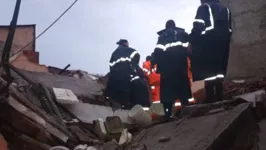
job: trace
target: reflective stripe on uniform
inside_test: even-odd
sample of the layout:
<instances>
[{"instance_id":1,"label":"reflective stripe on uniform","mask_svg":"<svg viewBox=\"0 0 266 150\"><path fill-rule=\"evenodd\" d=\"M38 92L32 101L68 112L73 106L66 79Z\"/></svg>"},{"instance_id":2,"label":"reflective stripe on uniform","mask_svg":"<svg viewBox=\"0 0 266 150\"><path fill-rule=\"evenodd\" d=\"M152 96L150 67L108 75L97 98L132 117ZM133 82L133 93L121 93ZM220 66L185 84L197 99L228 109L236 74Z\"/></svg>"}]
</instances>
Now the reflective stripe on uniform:
<instances>
[{"instance_id":1,"label":"reflective stripe on uniform","mask_svg":"<svg viewBox=\"0 0 266 150\"><path fill-rule=\"evenodd\" d=\"M120 62L127 62L125 61L131 62L131 59L129 58L125 58L121 57L123 58L117 59L118 60L111 62L113 63L109 63L109 64L111 67L115 65Z\"/></svg>"},{"instance_id":2,"label":"reflective stripe on uniform","mask_svg":"<svg viewBox=\"0 0 266 150\"><path fill-rule=\"evenodd\" d=\"M156 45L156 48L162 49L164 51L168 49L169 48L177 46L188 47L189 43L188 42L184 43L180 42L182 41L176 41L178 42L174 42L166 44L165 46L161 44Z\"/></svg>"},{"instance_id":3,"label":"reflective stripe on uniform","mask_svg":"<svg viewBox=\"0 0 266 150\"><path fill-rule=\"evenodd\" d=\"M131 82L137 79L139 79L139 76L136 76L132 78L131 81Z\"/></svg>"},{"instance_id":4,"label":"reflective stripe on uniform","mask_svg":"<svg viewBox=\"0 0 266 150\"><path fill-rule=\"evenodd\" d=\"M147 107L143 107L144 112L145 111L147 111L151 108Z\"/></svg>"},{"instance_id":5,"label":"reflective stripe on uniform","mask_svg":"<svg viewBox=\"0 0 266 150\"><path fill-rule=\"evenodd\" d=\"M220 74L216 75L218 76L215 76L204 79L206 81L214 80L218 78L224 78L224 75Z\"/></svg>"},{"instance_id":6,"label":"reflective stripe on uniform","mask_svg":"<svg viewBox=\"0 0 266 150\"><path fill-rule=\"evenodd\" d=\"M224 76L225 75L219 74L215 77L220 78L224 78Z\"/></svg>"},{"instance_id":7,"label":"reflective stripe on uniform","mask_svg":"<svg viewBox=\"0 0 266 150\"><path fill-rule=\"evenodd\" d=\"M188 101L190 102L194 102L194 98L189 98Z\"/></svg>"},{"instance_id":8,"label":"reflective stripe on uniform","mask_svg":"<svg viewBox=\"0 0 266 150\"><path fill-rule=\"evenodd\" d=\"M189 43L187 42L188 43L183 43L180 41L176 41L178 42L174 42L166 44L166 47L165 45L166 49L172 47L179 46L188 47Z\"/></svg>"},{"instance_id":9,"label":"reflective stripe on uniform","mask_svg":"<svg viewBox=\"0 0 266 150\"><path fill-rule=\"evenodd\" d=\"M109 63L110 66L112 67L118 63L123 62L127 62L125 61L131 62L132 58L134 58L135 55L139 53L136 51L135 51L131 53L130 57L122 57L114 61Z\"/></svg>"},{"instance_id":10,"label":"reflective stripe on uniform","mask_svg":"<svg viewBox=\"0 0 266 150\"><path fill-rule=\"evenodd\" d=\"M177 106L181 106L181 102L175 102L174 106L177 107Z\"/></svg>"},{"instance_id":11,"label":"reflective stripe on uniform","mask_svg":"<svg viewBox=\"0 0 266 150\"><path fill-rule=\"evenodd\" d=\"M208 27L206 27L205 31L202 31L202 34L205 34L206 32L211 30L214 29L214 20L211 7L209 6L211 5L206 4L204 5L208 6L209 13L210 17L210 26Z\"/></svg>"},{"instance_id":12,"label":"reflective stripe on uniform","mask_svg":"<svg viewBox=\"0 0 266 150\"><path fill-rule=\"evenodd\" d=\"M194 19L194 22L196 22L200 23L205 24L205 21L201 19Z\"/></svg>"},{"instance_id":13,"label":"reflective stripe on uniform","mask_svg":"<svg viewBox=\"0 0 266 150\"><path fill-rule=\"evenodd\" d=\"M227 7L228 16L228 20L229 26L228 25L229 31L230 32L232 32L232 29L229 27L231 26L229 21L230 19L230 11Z\"/></svg>"},{"instance_id":14,"label":"reflective stripe on uniform","mask_svg":"<svg viewBox=\"0 0 266 150\"><path fill-rule=\"evenodd\" d=\"M135 51L130 55L130 59L134 58L135 55L139 53L136 51Z\"/></svg>"},{"instance_id":15,"label":"reflective stripe on uniform","mask_svg":"<svg viewBox=\"0 0 266 150\"><path fill-rule=\"evenodd\" d=\"M157 44L155 48L163 49L164 51L165 47L165 46L161 44Z\"/></svg>"}]
</instances>

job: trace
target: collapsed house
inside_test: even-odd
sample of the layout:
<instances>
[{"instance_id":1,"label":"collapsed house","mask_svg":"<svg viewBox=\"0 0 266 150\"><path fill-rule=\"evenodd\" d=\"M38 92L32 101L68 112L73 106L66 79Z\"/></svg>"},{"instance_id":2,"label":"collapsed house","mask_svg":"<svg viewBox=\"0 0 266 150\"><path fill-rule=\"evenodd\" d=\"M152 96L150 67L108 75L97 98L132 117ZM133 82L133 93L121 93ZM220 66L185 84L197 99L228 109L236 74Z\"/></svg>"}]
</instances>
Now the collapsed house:
<instances>
[{"instance_id":1,"label":"collapsed house","mask_svg":"<svg viewBox=\"0 0 266 150\"><path fill-rule=\"evenodd\" d=\"M95 81L86 83L94 86L98 85L98 89L89 89L95 93L83 90L90 88L80 85L76 86L80 81L84 82L84 80L47 73L40 73L24 71L18 71L27 77L26 78L19 76L14 72L12 73L15 79L9 90L9 96L2 92L1 101L1 127L0 131L8 143L10 149L26 149L39 149L48 150L55 146L61 145L72 149L81 144L86 144L89 146L103 147L108 144L115 145L116 149L118 144L112 141L103 140L95 130L94 121L100 118L104 119L113 116L119 116L124 124L133 135L132 142L125 145L121 148L128 149L141 149L139 148L155 149L159 147L162 149L174 149L178 147L181 149L218 149L235 148L247 149L258 145L259 128L257 122L265 116L266 110L265 88L266 86L265 81L255 81L244 83L236 83L232 82L226 83L225 96L230 100L211 104L199 104L188 107L184 118L177 121L167 123L157 120L146 126L139 126L133 123L127 118L128 110L115 111L110 107L103 104L101 99L96 99L102 95L100 91L105 87ZM64 95L64 93L59 93L67 89L73 90L73 94ZM32 88L39 87L30 84L32 81L40 86L37 90ZM5 86L6 82L1 78L1 87ZM61 82L69 82L62 87ZM247 142L247 145L240 145L243 141ZM28 76L31 81L26 82ZM81 95L83 99L78 99ZM254 136L254 140L249 138ZM237 137L242 137L241 140Z\"/></svg>"},{"instance_id":2,"label":"collapsed house","mask_svg":"<svg viewBox=\"0 0 266 150\"><path fill-rule=\"evenodd\" d=\"M259 24L262 19L260 14L263 10L262 2L254 3L243 3L239 10L239 1L221 0L232 9L233 16L234 30L232 49L230 56L229 74L231 78L245 78L243 81L229 81L225 82L224 96L226 100L211 104L199 104L186 107L184 111L183 118L166 123L161 120L162 114L158 114L157 118L144 125L140 125L133 119L129 117L130 110L114 110L102 95L107 81L107 76L101 76L93 75L81 70L67 70L54 67L48 67L39 64L39 53L35 51L35 42L28 46L27 50L19 52L10 62L14 67L11 72L12 84L6 89L8 79L4 76L0 77L0 120L0 149L21 150L49 150L57 146L63 146L69 150L86 149L95 149L114 150L118 149L147 150L165 149L198 150L224 150L228 149L239 150L265 149L265 129L266 99L265 95L266 81L261 78L266 76L263 70L264 63L256 62L265 62L262 57L257 60L246 61L242 58L251 58L249 50L254 49L263 51L263 42L258 42L265 40L264 36L257 36L252 41L242 40L241 36L248 37L257 33L263 26L263 21L260 26L246 32L242 32L248 27L253 26L252 22L243 21L244 18L255 16L255 22ZM31 32L26 36L29 41L19 43L14 42L11 51L12 55L28 42L35 38L35 25L29 26L17 26L21 31L25 27ZM4 40L7 35L6 29L2 34L0 25L0 50L4 47ZM194 95L199 101L204 98L204 90L200 89ZM256 76L260 76L259 80L253 81L246 78ZM262 56L263 52L258 53L252 53L252 57ZM145 115L144 111L138 114Z\"/></svg>"}]
</instances>

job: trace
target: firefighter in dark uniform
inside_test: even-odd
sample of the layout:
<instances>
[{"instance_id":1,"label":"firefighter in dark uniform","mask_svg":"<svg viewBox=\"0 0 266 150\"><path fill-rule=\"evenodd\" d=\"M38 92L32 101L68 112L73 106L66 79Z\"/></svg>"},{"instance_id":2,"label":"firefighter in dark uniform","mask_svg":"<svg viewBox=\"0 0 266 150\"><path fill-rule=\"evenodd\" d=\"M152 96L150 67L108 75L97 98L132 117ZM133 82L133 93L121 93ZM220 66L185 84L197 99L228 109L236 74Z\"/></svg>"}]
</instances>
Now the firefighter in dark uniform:
<instances>
[{"instance_id":1,"label":"firefighter in dark uniform","mask_svg":"<svg viewBox=\"0 0 266 150\"><path fill-rule=\"evenodd\" d=\"M138 65L140 56L136 50L132 48L130 48L127 40L123 39L122 39L116 43L119 45L117 49L113 52L109 63L110 68L110 72L108 76L108 82L106 90L106 96L110 99L120 104L125 108L130 108L135 104L140 102L137 99L136 84L139 85L138 83L141 78L138 69L139 71ZM145 101L149 101L148 99Z\"/></svg>"},{"instance_id":2,"label":"firefighter in dark uniform","mask_svg":"<svg viewBox=\"0 0 266 150\"><path fill-rule=\"evenodd\" d=\"M181 102L182 106L188 105L188 99L192 96L188 77L187 62L188 53L187 49L188 45L188 40L189 36L184 30L175 26L175 22L173 20L169 20L166 24L166 28L158 32L159 37L154 53L152 61L152 66L157 63L157 71L160 75L160 98L161 102L164 106L165 114L165 119L169 121L172 111L173 105L178 98Z\"/></svg>"},{"instance_id":3,"label":"firefighter in dark uniform","mask_svg":"<svg viewBox=\"0 0 266 150\"><path fill-rule=\"evenodd\" d=\"M146 78L144 73L139 65L140 56L138 53L135 58L132 62L132 65L135 70L136 74L138 78L135 80L131 81L131 97L132 105L136 105L137 104L141 105L144 109L145 110L149 110L149 107L151 103L150 100L149 87L148 82Z\"/></svg>"},{"instance_id":4,"label":"firefighter in dark uniform","mask_svg":"<svg viewBox=\"0 0 266 150\"><path fill-rule=\"evenodd\" d=\"M223 79L226 74L229 54L230 43L232 30L231 25L231 14L228 8L224 6L217 0L201 0L201 6L199 6L193 25L193 28L190 37L192 48L192 56L191 63L193 78L194 81L205 80L206 100L207 103L218 101L221 101L223 98Z\"/></svg>"}]
</instances>

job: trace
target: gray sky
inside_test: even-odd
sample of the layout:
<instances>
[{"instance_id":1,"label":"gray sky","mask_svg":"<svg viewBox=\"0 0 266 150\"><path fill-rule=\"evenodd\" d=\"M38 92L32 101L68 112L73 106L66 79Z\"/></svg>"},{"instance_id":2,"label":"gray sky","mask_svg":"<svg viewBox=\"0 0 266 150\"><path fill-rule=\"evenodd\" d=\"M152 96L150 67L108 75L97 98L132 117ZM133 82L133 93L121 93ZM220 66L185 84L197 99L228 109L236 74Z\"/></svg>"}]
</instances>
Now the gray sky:
<instances>
[{"instance_id":1,"label":"gray sky","mask_svg":"<svg viewBox=\"0 0 266 150\"><path fill-rule=\"evenodd\" d=\"M37 41L36 50L40 52L40 63L42 64L54 66L62 68L71 63L71 69L80 69L85 70L91 73L105 73L109 71L108 62L112 53L118 45L114 44L121 38L128 39L131 47L137 49L141 56L141 65L146 56L152 52L157 41L157 36L156 32L164 28L165 22L169 19L173 19L179 27L185 28L187 32L190 32L192 24L197 8L200 4L200 0L79 0L76 4L60 21L41 37ZM18 24L37 24L37 35L41 32L55 20L74 0L22 0ZM1 0L0 11L0 24L9 24L12 16L15 3L15 0Z\"/></svg>"}]
</instances>

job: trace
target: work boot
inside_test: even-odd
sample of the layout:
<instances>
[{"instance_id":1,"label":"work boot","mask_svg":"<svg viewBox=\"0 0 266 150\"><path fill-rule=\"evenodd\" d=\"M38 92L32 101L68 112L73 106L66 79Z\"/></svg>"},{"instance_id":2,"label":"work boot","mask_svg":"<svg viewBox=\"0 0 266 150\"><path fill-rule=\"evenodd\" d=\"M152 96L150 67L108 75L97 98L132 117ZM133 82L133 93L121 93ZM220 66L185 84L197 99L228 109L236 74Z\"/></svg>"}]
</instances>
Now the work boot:
<instances>
[{"instance_id":1,"label":"work boot","mask_svg":"<svg viewBox=\"0 0 266 150\"><path fill-rule=\"evenodd\" d=\"M210 81L205 81L205 86L206 98L205 103L212 103L216 100L215 95L215 80L208 80Z\"/></svg>"},{"instance_id":2,"label":"work boot","mask_svg":"<svg viewBox=\"0 0 266 150\"><path fill-rule=\"evenodd\" d=\"M165 116L164 115L165 121L170 121L172 114L172 103L170 102L171 103L167 102L165 103L163 103Z\"/></svg>"},{"instance_id":3,"label":"work boot","mask_svg":"<svg viewBox=\"0 0 266 150\"><path fill-rule=\"evenodd\" d=\"M216 93L215 92L216 101L222 101L223 99L223 78L217 78L216 81L215 85L215 89Z\"/></svg>"}]
</instances>

